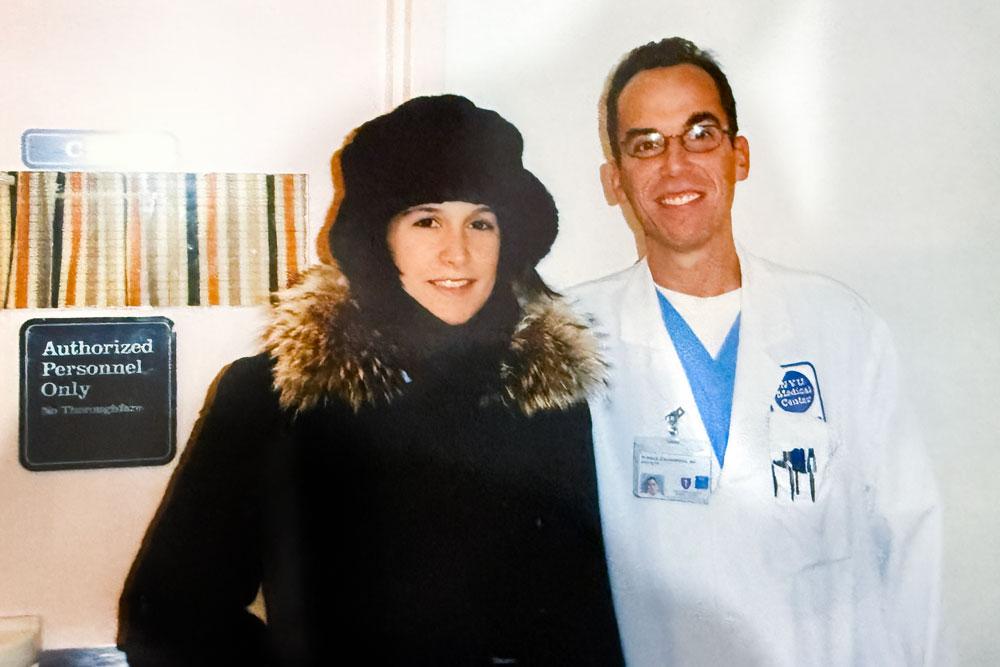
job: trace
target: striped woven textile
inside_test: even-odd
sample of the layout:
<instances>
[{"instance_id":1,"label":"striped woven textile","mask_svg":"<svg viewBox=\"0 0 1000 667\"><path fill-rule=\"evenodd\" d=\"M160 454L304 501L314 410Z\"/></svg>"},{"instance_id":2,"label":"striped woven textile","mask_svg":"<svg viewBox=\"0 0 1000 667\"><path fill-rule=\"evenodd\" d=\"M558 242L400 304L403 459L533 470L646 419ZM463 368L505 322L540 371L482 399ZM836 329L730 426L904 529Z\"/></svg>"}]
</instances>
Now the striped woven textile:
<instances>
[{"instance_id":1,"label":"striped woven textile","mask_svg":"<svg viewBox=\"0 0 1000 667\"><path fill-rule=\"evenodd\" d=\"M272 293L289 285L304 265L307 209L306 176L298 174L243 174L0 172L0 302L4 308L99 306L255 305L268 302Z\"/></svg>"}]
</instances>

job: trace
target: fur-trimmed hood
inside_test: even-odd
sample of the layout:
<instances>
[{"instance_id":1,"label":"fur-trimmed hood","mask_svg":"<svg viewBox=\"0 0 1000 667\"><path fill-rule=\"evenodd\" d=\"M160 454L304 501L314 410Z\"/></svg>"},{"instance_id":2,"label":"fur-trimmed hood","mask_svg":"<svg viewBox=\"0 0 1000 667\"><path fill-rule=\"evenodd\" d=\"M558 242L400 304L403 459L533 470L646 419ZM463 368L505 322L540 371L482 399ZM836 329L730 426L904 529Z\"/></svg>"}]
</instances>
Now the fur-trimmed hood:
<instances>
[{"instance_id":1,"label":"fur-trimmed hood","mask_svg":"<svg viewBox=\"0 0 1000 667\"><path fill-rule=\"evenodd\" d=\"M405 369L393 366L392 342L364 322L344 276L333 266L323 264L310 268L296 285L282 292L264 336L264 350L274 359L274 383L282 407L296 412L306 410L330 398L339 399L356 411L366 404L388 403L403 392L408 380ZM493 397L529 415L542 410L566 408L583 400L606 381L606 365L599 355L597 341L585 323L560 299L539 297L522 305L522 316L513 333L509 348L500 369L500 396Z\"/></svg>"}]
</instances>

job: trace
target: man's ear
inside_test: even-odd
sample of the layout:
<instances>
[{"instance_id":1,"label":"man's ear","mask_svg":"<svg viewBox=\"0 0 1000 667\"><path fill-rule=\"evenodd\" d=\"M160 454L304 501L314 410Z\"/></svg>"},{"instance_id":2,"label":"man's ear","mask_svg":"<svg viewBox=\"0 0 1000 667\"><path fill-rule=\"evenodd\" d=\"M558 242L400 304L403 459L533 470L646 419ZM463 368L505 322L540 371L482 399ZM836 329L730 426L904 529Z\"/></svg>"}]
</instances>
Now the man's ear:
<instances>
[{"instance_id":1,"label":"man's ear","mask_svg":"<svg viewBox=\"0 0 1000 667\"><path fill-rule=\"evenodd\" d=\"M743 135L738 135L733 140L735 167L735 176L737 181L745 180L748 177L750 168L750 151L747 139Z\"/></svg>"},{"instance_id":2,"label":"man's ear","mask_svg":"<svg viewBox=\"0 0 1000 667\"><path fill-rule=\"evenodd\" d=\"M620 192L620 173L617 166L614 162L606 162L600 166L600 175L604 196L606 201L609 206L613 206L619 204L621 200L618 193Z\"/></svg>"}]
</instances>

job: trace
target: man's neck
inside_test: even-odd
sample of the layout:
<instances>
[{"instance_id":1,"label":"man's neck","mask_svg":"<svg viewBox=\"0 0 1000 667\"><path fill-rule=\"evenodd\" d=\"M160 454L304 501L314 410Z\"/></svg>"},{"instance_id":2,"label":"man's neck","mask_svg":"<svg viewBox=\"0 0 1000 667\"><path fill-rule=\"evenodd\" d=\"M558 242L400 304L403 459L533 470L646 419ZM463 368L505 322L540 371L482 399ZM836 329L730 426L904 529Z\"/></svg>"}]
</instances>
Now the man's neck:
<instances>
[{"instance_id":1,"label":"man's neck","mask_svg":"<svg viewBox=\"0 0 1000 667\"><path fill-rule=\"evenodd\" d=\"M734 244L731 239L727 242L716 247L706 247L686 252L678 252L674 250L662 248L651 243L647 247L647 260L654 282L664 288L690 295L704 297L716 296L741 287L741 278L740 265Z\"/></svg>"}]
</instances>

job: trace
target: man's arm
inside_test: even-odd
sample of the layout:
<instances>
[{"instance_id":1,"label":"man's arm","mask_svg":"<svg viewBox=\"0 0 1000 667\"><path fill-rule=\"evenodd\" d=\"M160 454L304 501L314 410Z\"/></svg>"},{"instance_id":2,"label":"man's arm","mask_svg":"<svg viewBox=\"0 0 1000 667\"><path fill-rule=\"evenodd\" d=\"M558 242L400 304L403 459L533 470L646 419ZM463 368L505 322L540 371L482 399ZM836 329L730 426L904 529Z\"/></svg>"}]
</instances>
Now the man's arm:
<instances>
[{"instance_id":1,"label":"man's arm","mask_svg":"<svg viewBox=\"0 0 1000 667\"><path fill-rule=\"evenodd\" d=\"M941 629L941 589L942 534L940 501L934 475L918 426L901 391L897 353L884 323L878 320L873 332L873 354L865 380L868 391L860 393L873 399L870 405L864 406L873 420L871 432L860 436L870 443L874 466L873 487L871 491L874 536L883 556L882 573L884 588L883 611L892 631L900 644L906 665L939 665L943 654L939 644ZM860 446L868 448L863 440Z\"/></svg>"}]
</instances>

